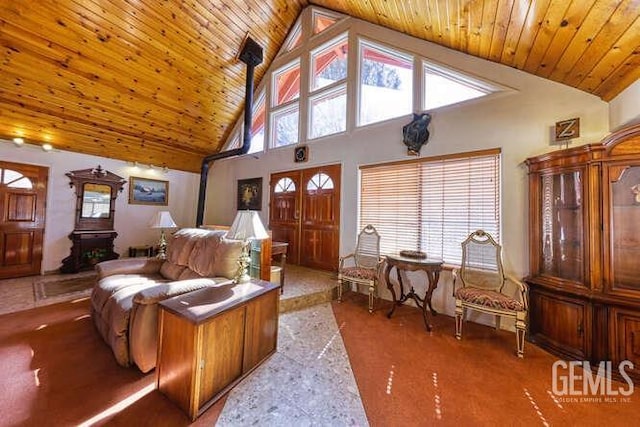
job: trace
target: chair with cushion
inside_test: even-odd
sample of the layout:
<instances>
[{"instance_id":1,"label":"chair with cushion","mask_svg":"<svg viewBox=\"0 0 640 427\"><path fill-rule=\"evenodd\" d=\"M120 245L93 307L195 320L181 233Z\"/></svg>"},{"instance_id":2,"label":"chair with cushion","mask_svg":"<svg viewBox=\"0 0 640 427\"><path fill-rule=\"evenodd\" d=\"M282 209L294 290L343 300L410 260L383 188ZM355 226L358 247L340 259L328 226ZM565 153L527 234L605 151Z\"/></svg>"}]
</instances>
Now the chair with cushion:
<instances>
[{"instance_id":1,"label":"chair with cushion","mask_svg":"<svg viewBox=\"0 0 640 427\"><path fill-rule=\"evenodd\" d=\"M455 311L456 338L461 340L463 321L467 309L495 315L496 321L496 329L500 329L500 321L501 317L515 318L517 353L518 357L523 357L528 305L527 285L511 276L506 277L503 270L502 257L502 247L487 233L482 230L477 230L469 235L467 239L462 243L462 263L459 270L453 270L453 290L456 304ZM508 280L517 286L517 297L510 296L505 293L505 284ZM462 285L456 291L456 286L458 282Z\"/></svg>"},{"instance_id":2,"label":"chair with cushion","mask_svg":"<svg viewBox=\"0 0 640 427\"><path fill-rule=\"evenodd\" d=\"M339 264L338 280L339 284L338 289L338 302L342 301L343 286L345 282L368 286L369 300L369 312L373 313L374 299L377 294L377 289L378 279L382 262L380 255L380 237L375 228L369 224L362 230L358 236L356 247L354 252L343 257L340 257ZM355 265L345 266L345 261L352 258Z\"/></svg>"}]
</instances>

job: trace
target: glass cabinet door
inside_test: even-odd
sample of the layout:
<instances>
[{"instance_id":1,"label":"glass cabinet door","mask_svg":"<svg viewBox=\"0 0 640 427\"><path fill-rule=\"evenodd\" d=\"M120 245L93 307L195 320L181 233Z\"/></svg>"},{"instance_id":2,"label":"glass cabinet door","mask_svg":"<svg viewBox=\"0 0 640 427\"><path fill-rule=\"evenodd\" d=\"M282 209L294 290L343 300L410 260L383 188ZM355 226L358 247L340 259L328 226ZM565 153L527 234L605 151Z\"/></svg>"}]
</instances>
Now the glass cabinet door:
<instances>
[{"instance_id":1,"label":"glass cabinet door","mask_svg":"<svg viewBox=\"0 0 640 427\"><path fill-rule=\"evenodd\" d=\"M610 169L613 175L617 175L617 180L610 183L611 204L610 208L611 216L611 225L613 280L613 287L640 291L640 166L631 166L629 167L616 167Z\"/></svg>"},{"instance_id":2,"label":"glass cabinet door","mask_svg":"<svg viewBox=\"0 0 640 427\"><path fill-rule=\"evenodd\" d=\"M540 264L542 274L582 283L584 278L583 257L584 252L583 215L583 182L581 170L541 176L542 218L540 235L542 240L540 244L542 248Z\"/></svg>"}]
</instances>

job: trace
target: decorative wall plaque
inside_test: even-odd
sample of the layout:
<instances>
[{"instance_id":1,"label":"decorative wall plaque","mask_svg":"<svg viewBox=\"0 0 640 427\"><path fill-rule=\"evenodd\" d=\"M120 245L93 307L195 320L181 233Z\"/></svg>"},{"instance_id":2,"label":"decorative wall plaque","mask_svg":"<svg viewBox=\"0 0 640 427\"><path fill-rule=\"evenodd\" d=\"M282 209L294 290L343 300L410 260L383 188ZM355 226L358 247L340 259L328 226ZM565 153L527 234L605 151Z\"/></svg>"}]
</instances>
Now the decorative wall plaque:
<instances>
[{"instance_id":1,"label":"decorative wall plaque","mask_svg":"<svg viewBox=\"0 0 640 427\"><path fill-rule=\"evenodd\" d=\"M567 120L556 122L555 127L555 141L563 141L579 137L580 135L580 118L574 118Z\"/></svg>"}]
</instances>

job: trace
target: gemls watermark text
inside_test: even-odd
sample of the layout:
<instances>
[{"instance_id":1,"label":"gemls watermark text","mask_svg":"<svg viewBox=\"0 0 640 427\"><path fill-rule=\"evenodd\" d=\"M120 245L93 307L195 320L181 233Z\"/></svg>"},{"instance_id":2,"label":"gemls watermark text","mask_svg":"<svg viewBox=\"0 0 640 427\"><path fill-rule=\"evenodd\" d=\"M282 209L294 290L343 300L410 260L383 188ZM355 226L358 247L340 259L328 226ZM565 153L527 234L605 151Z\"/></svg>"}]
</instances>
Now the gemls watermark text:
<instances>
[{"instance_id":1,"label":"gemls watermark text","mask_svg":"<svg viewBox=\"0 0 640 427\"><path fill-rule=\"evenodd\" d=\"M634 392L634 384L628 372L634 369L633 363L627 360L620 363L617 367L613 366L611 361L603 361L593 367L589 361L569 361L557 360L552 366L552 392L560 402L583 403L626 403L631 401L631 396ZM622 381L618 382L612 380L613 369L617 369L617 375Z\"/></svg>"}]
</instances>

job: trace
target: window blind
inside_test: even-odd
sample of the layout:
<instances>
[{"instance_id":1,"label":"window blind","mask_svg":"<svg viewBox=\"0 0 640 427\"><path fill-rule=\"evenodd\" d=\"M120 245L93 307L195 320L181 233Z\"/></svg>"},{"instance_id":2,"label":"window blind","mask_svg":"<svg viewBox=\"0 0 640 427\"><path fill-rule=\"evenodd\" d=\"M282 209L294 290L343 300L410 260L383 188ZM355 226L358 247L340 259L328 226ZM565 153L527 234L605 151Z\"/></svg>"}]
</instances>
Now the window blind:
<instances>
[{"instance_id":1,"label":"window blind","mask_svg":"<svg viewBox=\"0 0 640 427\"><path fill-rule=\"evenodd\" d=\"M461 242L474 230L483 229L500 242L500 150L485 151L413 161L361 167L360 210L360 229L369 224L374 225L381 236L381 252L387 254L396 253L403 249L424 251L431 257L443 259L445 263L461 264Z\"/></svg>"}]
</instances>

